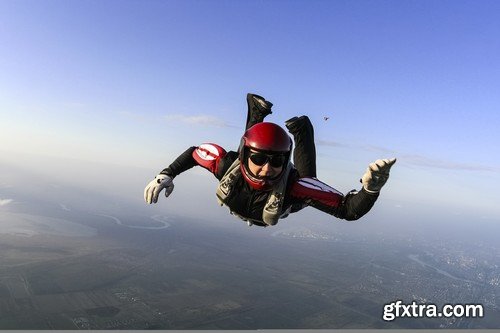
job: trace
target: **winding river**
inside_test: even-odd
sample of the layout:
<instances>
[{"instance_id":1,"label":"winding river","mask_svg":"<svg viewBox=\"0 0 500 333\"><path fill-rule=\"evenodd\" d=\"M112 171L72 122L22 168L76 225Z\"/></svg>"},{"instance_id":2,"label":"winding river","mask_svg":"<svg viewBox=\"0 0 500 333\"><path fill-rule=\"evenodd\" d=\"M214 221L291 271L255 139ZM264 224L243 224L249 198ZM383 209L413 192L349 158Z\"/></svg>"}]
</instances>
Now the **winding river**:
<instances>
[{"instance_id":1,"label":"winding river","mask_svg":"<svg viewBox=\"0 0 500 333\"><path fill-rule=\"evenodd\" d=\"M161 226L145 226L129 225L125 224L118 218L114 216L103 214L96 214L96 215L104 217L111 219L118 225L130 228L141 229L156 230L165 229L171 226L167 221L168 217L160 215L155 215L151 216L151 219L162 224Z\"/></svg>"}]
</instances>

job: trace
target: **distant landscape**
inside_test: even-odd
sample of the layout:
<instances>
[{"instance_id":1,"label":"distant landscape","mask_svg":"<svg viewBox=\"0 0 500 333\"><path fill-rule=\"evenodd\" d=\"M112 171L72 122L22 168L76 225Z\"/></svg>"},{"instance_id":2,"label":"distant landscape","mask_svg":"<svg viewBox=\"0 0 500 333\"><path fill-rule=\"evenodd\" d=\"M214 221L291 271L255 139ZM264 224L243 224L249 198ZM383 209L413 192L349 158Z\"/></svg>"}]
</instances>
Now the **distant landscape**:
<instances>
[{"instance_id":1,"label":"distant landscape","mask_svg":"<svg viewBox=\"0 0 500 333\"><path fill-rule=\"evenodd\" d=\"M49 177L26 177L26 173L0 164L0 329L278 329L391 328L500 328L500 249L491 231L493 241L488 241L488 231L459 233L449 228L430 228L430 221L416 221L415 232L397 228L403 221L390 227L375 228L380 211L375 210L366 221L353 224L328 218L328 223L315 221L307 212L301 212L271 228L249 227L220 208L220 219L196 218L188 211L182 214L169 208L183 197L181 185L168 205L145 206L139 193L132 203L118 196L69 185ZM470 319L445 318L433 319L398 318L391 322L382 319L384 305L397 300L422 303L479 303L485 306L485 317ZM29 191L25 191L23 181L30 178ZM471 222L471 230L477 229Z\"/></svg>"},{"instance_id":2,"label":"distant landscape","mask_svg":"<svg viewBox=\"0 0 500 333\"><path fill-rule=\"evenodd\" d=\"M134 215L122 211L112 215L80 210L68 204L40 202L36 205L4 205L0 213L0 329L235 329L356 328L492 328L500 326L500 257L498 248L426 239L400 239L379 234L350 234L347 228L318 227L293 223L265 230L243 227L238 220L226 228L212 222L174 216ZM437 303L482 303L486 308L485 318L472 319L415 319L401 318L391 322L382 321L383 304L398 300Z\"/></svg>"},{"instance_id":3,"label":"distant landscape","mask_svg":"<svg viewBox=\"0 0 500 333\"><path fill-rule=\"evenodd\" d=\"M346 329L500 329L500 157L498 146L500 139L500 0L395 1L217 0L107 0L0 0L0 330L102 330L169 329L173 330ZM306 207L269 228L248 225L217 203L218 173L243 146L289 156L300 176L312 176L343 194L366 187L370 174L380 193L372 209L356 221L339 220L344 207ZM408 316L401 306L415 306L476 305L483 306L484 316ZM157 204L146 204L143 189L169 166L175 188L167 198L160 192ZM291 146L278 144L279 131L249 128L262 120L279 125L292 140ZM205 143L222 147L201 157L188 151ZM401 317L383 320L388 306L399 301ZM379 160L397 158L388 180Z\"/></svg>"}]
</instances>

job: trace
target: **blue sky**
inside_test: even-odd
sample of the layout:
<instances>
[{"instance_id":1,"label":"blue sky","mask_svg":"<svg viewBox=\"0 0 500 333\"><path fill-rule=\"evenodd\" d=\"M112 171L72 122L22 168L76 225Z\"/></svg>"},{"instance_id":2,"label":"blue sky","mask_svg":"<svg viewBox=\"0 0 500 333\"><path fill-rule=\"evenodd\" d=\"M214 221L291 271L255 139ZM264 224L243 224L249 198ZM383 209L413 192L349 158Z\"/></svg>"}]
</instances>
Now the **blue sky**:
<instances>
[{"instance_id":1,"label":"blue sky","mask_svg":"<svg viewBox=\"0 0 500 333\"><path fill-rule=\"evenodd\" d=\"M229 149L235 149L243 130L246 113L245 93L254 91L275 103L274 114L267 120L282 123L293 115L307 114L315 126L318 154L319 177L343 192L359 186L358 180L369 163L378 158L398 157L380 206L388 214L397 207L427 214L457 212L495 221L500 219L497 193L500 183L500 158L498 154L500 106L500 1L83 1L45 1L5 0L0 2L0 149L6 155L14 152L93 161L142 168L145 184L187 147L205 142L216 142ZM213 201L213 193L206 193L208 200Z\"/></svg>"}]
</instances>

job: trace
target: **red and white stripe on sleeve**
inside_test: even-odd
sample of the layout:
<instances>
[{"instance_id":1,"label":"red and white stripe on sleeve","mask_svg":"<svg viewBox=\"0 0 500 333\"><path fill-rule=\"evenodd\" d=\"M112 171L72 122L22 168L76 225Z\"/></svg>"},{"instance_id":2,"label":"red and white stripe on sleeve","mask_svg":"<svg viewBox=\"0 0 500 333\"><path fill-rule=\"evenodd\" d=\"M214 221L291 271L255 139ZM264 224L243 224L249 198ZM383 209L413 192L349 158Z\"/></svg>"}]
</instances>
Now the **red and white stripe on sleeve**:
<instances>
[{"instance_id":1,"label":"red and white stripe on sleeve","mask_svg":"<svg viewBox=\"0 0 500 333\"><path fill-rule=\"evenodd\" d=\"M292 186L291 193L290 193L292 197L298 198L308 202L311 201L317 202L325 205L333 207L337 207L341 204L344 197L342 193L315 178L305 177L297 180Z\"/></svg>"},{"instance_id":2,"label":"red and white stripe on sleeve","mask_svg":"<svg viewBox=\"0 0 500 333\"><path fill-rule=\"evenodd\" d=\"M210 143L204 143L196 148L193 152L192 155L195 161L201 166L207 169L211 172L216 174L220 159L226 155L226 151L223 148L216 144Z\"/></svg>"}]
</instances>

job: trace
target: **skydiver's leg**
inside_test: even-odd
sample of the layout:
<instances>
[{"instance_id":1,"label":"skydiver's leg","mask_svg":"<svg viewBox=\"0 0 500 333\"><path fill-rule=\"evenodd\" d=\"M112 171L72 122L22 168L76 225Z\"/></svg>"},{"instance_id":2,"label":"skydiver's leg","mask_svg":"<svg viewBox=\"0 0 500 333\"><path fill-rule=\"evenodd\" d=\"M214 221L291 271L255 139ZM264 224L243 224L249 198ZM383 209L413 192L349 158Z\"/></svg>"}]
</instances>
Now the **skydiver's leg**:
<instances>
[{"instance_id":1,"label":"skydiver's leg","mask_svg":"<svg viewBox=\"0 0 500 333\"><path fill-rule=\"evenodd\" d=\"M247 115L246 126L245 130L249 129L249 128L258 123L263 122L264 118L268 115L272 113L271 109L273 105L271 102L267 101L262 97L258 95L247 93L247 100L248 110Z\"/></svg>"},{"instance_id":2,"label":"skydiver's leg","mask_svg":"<svg viewBox=\"0 0 500 333\"><path fill-rule=\"evenodd\" d=\"M293 155L294 165L298 172L300 177L316 177L316 155L314 139L314 129L308 117L304 115L300 117L294 117L286 121L285 124L289 131L293 136L295 144Z\"/></svg>"}]
</instances>

